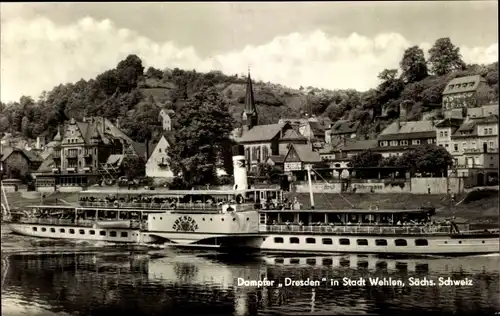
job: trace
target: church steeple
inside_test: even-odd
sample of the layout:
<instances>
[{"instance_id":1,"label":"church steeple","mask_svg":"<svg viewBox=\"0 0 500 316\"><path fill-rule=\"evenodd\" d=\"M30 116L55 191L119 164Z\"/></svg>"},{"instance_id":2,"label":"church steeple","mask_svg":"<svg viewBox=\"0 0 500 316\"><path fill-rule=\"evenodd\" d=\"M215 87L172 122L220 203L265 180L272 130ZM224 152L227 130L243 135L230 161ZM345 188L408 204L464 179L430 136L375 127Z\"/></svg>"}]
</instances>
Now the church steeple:
<instances>
[{"instance_id":1,"label":"church steeple","mask_svg":"<svg viewBox=\"0 0 500 316\"><path fill-rule=\"evenodd\" d=\"M253 90L252 82L250 74L250 69L248 72L245 101L245 105L242 117L243 123L248 130L257 125L258 123L258 116L255 104Z\"/></svg>"}]
</instances>

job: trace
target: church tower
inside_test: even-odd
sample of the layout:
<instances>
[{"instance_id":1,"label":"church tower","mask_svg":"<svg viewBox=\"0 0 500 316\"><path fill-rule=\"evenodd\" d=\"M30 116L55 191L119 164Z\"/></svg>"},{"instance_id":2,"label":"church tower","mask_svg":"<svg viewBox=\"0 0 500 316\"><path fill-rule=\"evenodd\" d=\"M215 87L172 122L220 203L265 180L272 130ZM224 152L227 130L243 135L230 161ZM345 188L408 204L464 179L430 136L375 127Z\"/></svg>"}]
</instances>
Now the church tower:
<instances>
[{"instance_id":1,"label":"church tower","mask_svg":"<svg viewBox=\"0 0 500 316\"><path fill-rule=\"evenodd\" d=\"M242 119L244 130L249 130L258 124L258 116L255 104L251 77L249 71L247 81L245 101L245 105L244 110L242 115Z\"/></svg>"}]
</instances>

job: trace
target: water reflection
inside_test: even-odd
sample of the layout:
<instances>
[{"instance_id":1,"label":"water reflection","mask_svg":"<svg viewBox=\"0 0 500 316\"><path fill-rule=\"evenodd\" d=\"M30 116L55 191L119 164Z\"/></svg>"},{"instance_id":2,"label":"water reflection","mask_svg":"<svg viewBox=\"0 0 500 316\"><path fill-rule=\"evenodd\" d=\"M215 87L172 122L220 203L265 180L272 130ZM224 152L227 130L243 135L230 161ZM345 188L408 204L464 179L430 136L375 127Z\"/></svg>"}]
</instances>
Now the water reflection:
<instances>
[{"instance_id":1,"label":"water reflection","mask_svg":"<svg viewBox=\"0 0 500 316\"><path fill-rule=\"evenodd\" d=\"M2 315L34 315L43 313L49 315L95 315L103 313L122 313L138 315L192 314L201 315L355 314L399 314L415 309L431 312L491 312L500 310L499 293L499 257L480 257L447 259L390 259L373 256L353 255L310 257L283 257L233 258L210 253L195 254L188 252L163 250L154 252L80 253L35 255L31 254L17 254L4 257L2 263ZM328 286L324 284L318 287L250 287L238 286L238 278L249 280L262 280L266 278L284 284L285 278L318 280L324 279L341 279L345 277L355 279L371 277L391 277L396 279L449 277L454 278L473 278L473 287L420 287Z\"/></svg>"}]
</instances>

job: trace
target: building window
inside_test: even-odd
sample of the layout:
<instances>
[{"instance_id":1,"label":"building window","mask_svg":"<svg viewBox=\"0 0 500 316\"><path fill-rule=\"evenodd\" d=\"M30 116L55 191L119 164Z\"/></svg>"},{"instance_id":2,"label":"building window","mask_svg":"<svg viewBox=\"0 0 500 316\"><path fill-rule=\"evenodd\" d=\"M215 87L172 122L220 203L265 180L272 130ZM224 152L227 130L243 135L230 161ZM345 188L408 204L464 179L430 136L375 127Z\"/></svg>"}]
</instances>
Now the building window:
<instances>
[{"instance_id":1,"label":"building window","mask_svg":"<svg viewBox=\"0 0 500 316\"><path fill-rule=\"evenodd\" d=\"M458 144L456 143L452 144L454 145L454 151L458 151Z\"/></svg>"},{"instance_id":2,"label":"building window","mask_svg":"<svg viewBox=\"0 0 500 316\"><path fill-rule=\"evenodd\" d=\"M408 141L406 140L402 140L401 143L402 146L404 146L408 145Z\"/></svg>"},{"instance_id":3,"label":"building window","mask_svg":"<svg viewBox=\"0 0 500 316\"><path fill-rule=\"evenodd\" d=\"M416 139L417 140L412 140L412 145L420 145L420 140Z\"/></svg>"},{"instance_id":4,"label":"building window","mask_svg":"<svg viewBox=\"0 0 500 316\"><path fill-rule=\"evenodd\" d=\"M443 137L444 135L443 131L440 131L439 135L441 136L439 137Z\"/></svg>"},{"instance_id":5,"label":"building window","mask_svg":"<svg viewBox=\"0 0 500 316\"><path fill-rule=\"evenodd\" d=\"M382 147L386 147L388 145L387 141L383 141L381 142L380 143L381 148Z\"/></svg>"},{"instance_id":6,"label":"building window","mask_svg":"<svg viewBox=\"0 0 500 316\"><path fill-rule=\"evenodd\" d=\"M489 147L492 148L494 147L494 145L493 141L490 141L489 143Z\"/></svg>"},{"instance_id":7,"label":"building window","mask_svg":"<svg viewBox=\"0 0 500 316\"><path fill-rule=\"evenodd\" d=\"M448 137L448 131L444 131L444 137Z\"/></svg>"},{"instance_id":8,"label":"building window","mask_svg":"<svg viewBox=\"0 0 500 316\"><path fill-rule=\"evenodd\" d=\"M462 143L463 150L467 149L467 143L465 142Z\"/></svg>"},{"instance_id":9,"label":"building window","mask_svg":"<svg viewBox=\"0 0 500 316\"><path fill-rule=\"evenodd\" d=\"M398 141L391 141L390 144L390 146L397 146L398 145Z\"/></svg>"},{"instance_id":10,"label":"building window","mask_svg":"<svg viewBox=\"0 0 500 316\"><path fill-rule=\"evenodd\" d=\"M491 128L487 129L489 130L489 134L492 135L493 133L493 129Z\"/></svg>"},{"instance_id":11,"label":"building window","mask_svg":"<svg viewBox=\"0 0 500 316\"><path fill-rule=\"evenodd\" d=\"M269 148L267 146L263 146L263 161L266 161L269 157Z\"/></svg>"},{"instance_id":12,"label":"building window","mask_svg":"<svg viewBox=\"0 0 500 316\"><path fill-rule=\"evenodd\" d=\"M471 148L474 149L476 148L476 142L474 141L473 140Z\"/></svg>"},{"instance_id":13,"label":"building window","mask_svg":"<svg viewBox=\"0 0 500 316\"><path fill-rule=\"evenodd\" d=\"M163 152L162 151L160 147L159 149L159 153Z\"/></svg>"}]
</instances>

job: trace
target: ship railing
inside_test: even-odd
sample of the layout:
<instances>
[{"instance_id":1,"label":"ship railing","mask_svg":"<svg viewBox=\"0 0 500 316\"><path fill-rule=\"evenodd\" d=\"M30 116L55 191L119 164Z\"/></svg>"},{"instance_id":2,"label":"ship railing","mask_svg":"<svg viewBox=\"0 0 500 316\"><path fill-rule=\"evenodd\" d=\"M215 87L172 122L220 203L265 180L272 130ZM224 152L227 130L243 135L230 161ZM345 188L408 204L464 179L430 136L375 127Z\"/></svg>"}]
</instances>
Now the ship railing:
<instances>
[{"instance_id":1,"label":"ship railing","mask_svg":"<svg viewBox=\"0 0 500 316\"><path fill-rule=\"evenodd\" d=\"M93 227L99 223L94 219L81 219L77 220L65 219L38 218L37 218L21 218L15 221L18 223L34 224L43 225L53 225L70 226L89 227ZM130 220L130 228L135 229L144 229L147 227L147 223L136 220Z\"/></svg>"},{"instance_id":2,"label":"ship railing","mask_svg":"<svg viewBox=\"0 0 500 316\"><path fill-rule=\"evenodd\" d=\"M434 227L424 226L406 226L398 227L390 226L392 227L376 226L334 226L311 226L289 225L261 225L261 231L269 232L292 233L320 233L343 234L355 234L359 233L364 234L368 233L377 234L427 234L450 233L450 226L438 226Z\"/></svg>"},{"instance_id":3,"label":"ship railing","mask_svg":"<svg viewBox=\"0 0 500 316\"><path fill-rule=\"evenodd\" d=\"M81 201L78 203L82 206L89 207L116 208L124 208L143 209L166 210L188 210L211 211L222 211L222 205L215 204L199 203L177 203L173 204L165 203L137 203L115 202L86 202ZM236 211L250 210L254 208L254 204L236 204Z\"/></svg>"},{"instance_id":4,"label":"ship railing","mask_svg":"<svg viewBox=\"0 0 500 316\"><path fill-rule=\"evenodd\" d=\"M91 227L95 224L95 220L80 220L62 219L40 218L21 218L16 221L16 222L21 223L33 224L46 225L53 225L72 226L76 226Z\"/></svg>"}]
</instances>

